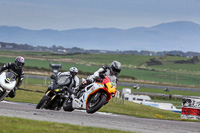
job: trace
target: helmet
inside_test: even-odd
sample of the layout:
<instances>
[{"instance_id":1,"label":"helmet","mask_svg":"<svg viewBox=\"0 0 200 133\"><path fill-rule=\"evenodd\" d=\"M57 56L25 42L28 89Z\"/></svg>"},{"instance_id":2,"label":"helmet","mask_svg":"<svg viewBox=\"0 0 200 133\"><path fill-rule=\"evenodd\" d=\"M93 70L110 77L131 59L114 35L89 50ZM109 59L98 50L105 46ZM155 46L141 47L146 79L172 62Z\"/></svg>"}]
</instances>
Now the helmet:
<instances>
[{"instance_id":1,"label":"helmet","mask_svg":"<svg viewBox=\"0 0 200 133\"><path fill-rule=\"evenodd\" d=\"M71 75L73 76L77 75L78 71L79 70L75 67L71 67L69 70Z\"/></svg>"},{"instance_id":2,"label":"helmet","mask_svg":"<svg viewBox=\"0 0 200 133\"><path fill-rule=\"evenodd\" d=\"M118 75L120 73L121 69L121 63L117 61L113 61L110 66L111 71L114 75Z\"/></svg>"},{"instance_id":3,"label":"helmet","mask_svg":"<svg viewBox=\"0 0 200 133\"><path fill-rule=\"evenodd\" d=\"M19 56L15 59L15 63L18 69L22 68L23 67L25 63L25 59L21 56Z\"/></svg>"}]
</instances>

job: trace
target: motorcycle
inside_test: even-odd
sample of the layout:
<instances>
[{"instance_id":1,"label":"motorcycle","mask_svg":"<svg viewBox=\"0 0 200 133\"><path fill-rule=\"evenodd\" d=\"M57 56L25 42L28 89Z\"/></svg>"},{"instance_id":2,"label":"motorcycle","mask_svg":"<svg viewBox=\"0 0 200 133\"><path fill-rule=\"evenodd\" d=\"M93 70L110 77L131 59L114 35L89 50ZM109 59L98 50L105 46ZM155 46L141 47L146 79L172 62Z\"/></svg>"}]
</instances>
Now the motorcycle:
<instances>
[{"instance_id":1,"label":"motorcycle","mask_svg":"<svg viewBox=\"0 0 200 133\"><path fill-rule=\"evenodd\" d=\"M52 83L51 84L48 88L45 94L41 100L39 102L36 107L36 109L44 109L42 108L53 110L60 110L62 106L64 101L65 101L66 97L68 97L69 93L67 92L65 88L70 85L73 81L72 78L67 75L63 74L58 72L59 65L56 64L50 65L52 68L54 73L50 78L52 79Z\"/></svg>"},{"instance_id":2,"label":"motorcycle","mask_svg":"<svg viewBox=\"0 0 200 133\"><path fill-rule=\"evenodd\" d=\"M86 110L87 113L94 113L100 109L104 104L108 103L112 96L115 96L116 92L116 83L112 82L111 77L105 76L104 79L100 79L100 78L95 79L95 82L92 83L88 85L83 89L79 92L78 93L76 97L68 88L68 93L69 91L70 95L65 101L63 105L63 110L66 111L73 111L74 109L85 110ZM84 82L86 81L81 81Z\"/></svg>"},{"instance_id":3,"label":"motorcycle","mask_svg":"<svg viewBox=\"0 0 200 133\"><path fill-rule=\"evenodd\" d=\"M14 89L16 82L16 77L14 73L10 72L3 72L0 76L0 101L3 101L4 99L10 92L11 91Z\"/></svg>"}]
</instances>

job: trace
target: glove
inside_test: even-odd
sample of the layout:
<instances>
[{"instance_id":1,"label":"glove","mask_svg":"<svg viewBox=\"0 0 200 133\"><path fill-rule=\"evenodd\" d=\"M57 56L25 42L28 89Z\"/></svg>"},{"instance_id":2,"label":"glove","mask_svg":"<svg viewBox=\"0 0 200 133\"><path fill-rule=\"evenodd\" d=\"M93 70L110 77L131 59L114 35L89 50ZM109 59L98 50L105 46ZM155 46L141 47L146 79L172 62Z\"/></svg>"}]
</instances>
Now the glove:
<instances>
[{"instance_id":1,"label":"glove","mask_svg":"<svg viewBox=\"0 0 200 133\"><path fill-rule=\"evenodd\" d=\"M99 77L102 79L106 78L105 77L105 75L103 74L99 74Z\"/></svg>"},{"instance_id":2,"label":"glove","mask_svg":"<svg viewBox=\"0 0 200 133\"><path fill-rule=\"evenodd\" d=\"M85 80L87 81L87 84L91 84L93 81L90 79Z\"/></svg>"},{"instance_id":3,"label":"glove","mask_svg":"<svg viewBox=\"0 0 200 133\"><path fill-rule=\"evenodd\" d=\"M112 98L116 97L115 96L115 94L112 94Z\"/></svg>"}]
</instances>

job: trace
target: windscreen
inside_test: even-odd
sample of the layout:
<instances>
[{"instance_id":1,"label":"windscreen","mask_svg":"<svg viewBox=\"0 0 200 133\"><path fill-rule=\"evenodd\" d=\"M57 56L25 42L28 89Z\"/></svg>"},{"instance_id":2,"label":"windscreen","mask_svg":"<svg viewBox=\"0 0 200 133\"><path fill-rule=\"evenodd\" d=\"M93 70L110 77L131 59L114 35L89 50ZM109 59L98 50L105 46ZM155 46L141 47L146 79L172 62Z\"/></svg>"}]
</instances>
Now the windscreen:
<instances>
[{"instance_id":1,"label":"windscreen","mask_svg":"<svg viewBox=\"0 0 200 133\"><path fill-rule=\"evenodd\" d=\"M57 81L58 85L63 86L61 85L66 85L70 83L70 80L68 76L66 75L60 75L59 74L58 79Z\"/></svg>"},{"instance_id":2,"label":"windscreen","mask_svg":"<svg viewBox=\"0 0 200 133\"><path fill-rule=\"evenodd\" d=\"M15 81L16 80L16 76L11 72L6 72L6 79L9 81Z\"/></svg>"},{"instance_id":3,"label":"windscreen","mask_svg":"<svg viewBox=\"0 0 200 133\"><path fill-rule=\"evenodd\" d=\"M117 80L115 76L108 76L109 80L110 78L111 83L115 83L113 84L116 85L116 82Z\"/></svg>"}]
</instances>

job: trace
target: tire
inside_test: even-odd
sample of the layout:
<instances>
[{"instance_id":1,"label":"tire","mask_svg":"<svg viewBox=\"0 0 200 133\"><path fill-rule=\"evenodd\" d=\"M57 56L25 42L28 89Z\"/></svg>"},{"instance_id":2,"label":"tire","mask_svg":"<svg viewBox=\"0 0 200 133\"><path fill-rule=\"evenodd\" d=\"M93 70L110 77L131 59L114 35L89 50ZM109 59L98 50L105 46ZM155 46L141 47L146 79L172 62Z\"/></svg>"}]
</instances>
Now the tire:
<instances>
[{"instance_id":1,"label":"tire","mask_svg":"<svg viewBox=\"0 0 200 133\"><path fill-rule=\"evenodd\" d=\"M66 100L63 105L63 110L66 111L71 112L75 109L72 108L72 98L71 100L70 98Z\"/></svg>"},{"instance_id":2,"label":"tire","mask_svg":"<svg viewBox=\"0 0 200 133\"><path fill-rule=\"evenodd\" d=\"M107 98L106 95L102 94L99 96L99 99L97 103L95 103L95 105L91 107L91 104L94 104L91 102L94 97L91 98L90 101L88 101L86 109L87 114L88 113L94 113L100 109L105 103Z\"/></svg>"},{"instance_id":3,"label":"tire","mask_svg":"<svg viewBox=\"0 0 200 133\"><path fill-rule=\"evenodd\" d=\"M4 93L5 92L0 91L0 97L2 97Z\"/></svg>"},{"instance_id":4,"label":"tire","mask_svg":"<svg viewBox=\"0 0 200 133\"><path fill-rule=\"evenodd\" d=\"M48 102L49 98L49 97L45 95L44 97L43 95L43 97L38 104L37 103L36 109L42 109L47 102Z\"/></svg>"},{"instance_id":5,"label":"tire","mask_svg":"<svg viewBox=\"0 0 200 133\"><path fill-rule=\"evenodd\" d=\"M4 95L4 92L0 91L0 102L4 100L5 99L1 97Z\"/></svg>"}]
</instances>

